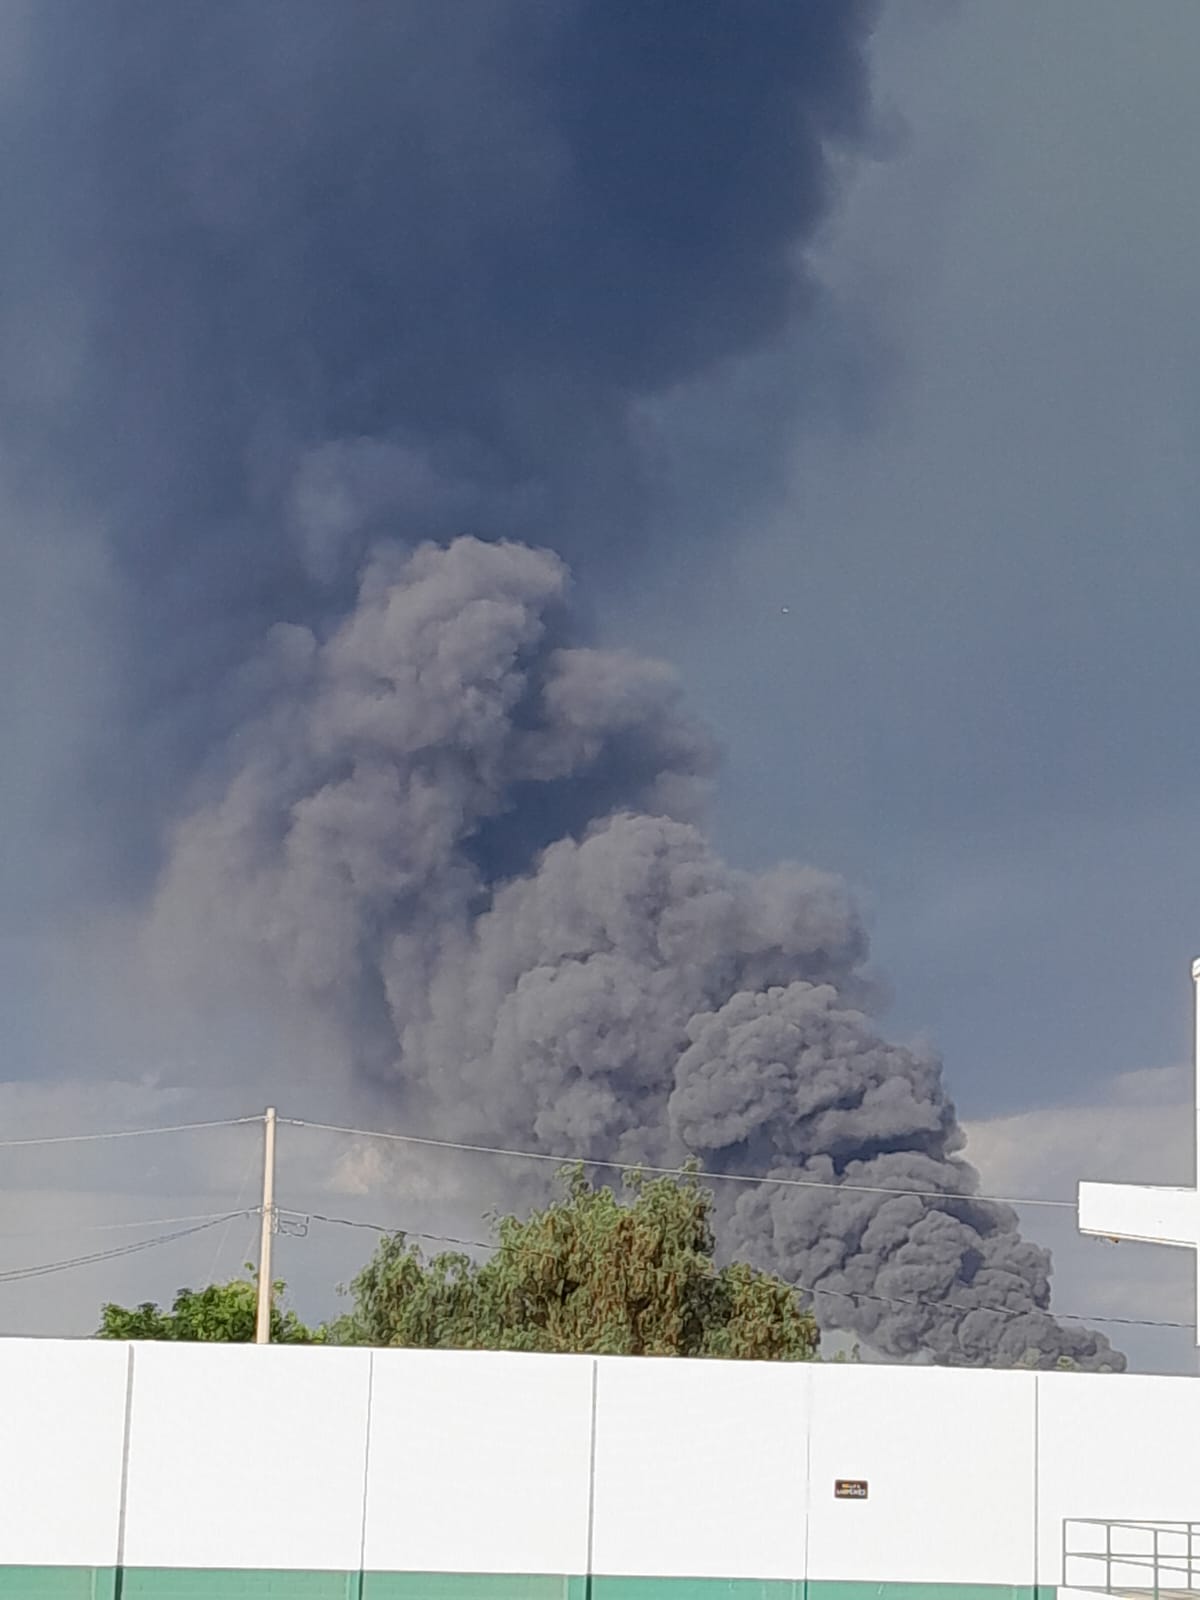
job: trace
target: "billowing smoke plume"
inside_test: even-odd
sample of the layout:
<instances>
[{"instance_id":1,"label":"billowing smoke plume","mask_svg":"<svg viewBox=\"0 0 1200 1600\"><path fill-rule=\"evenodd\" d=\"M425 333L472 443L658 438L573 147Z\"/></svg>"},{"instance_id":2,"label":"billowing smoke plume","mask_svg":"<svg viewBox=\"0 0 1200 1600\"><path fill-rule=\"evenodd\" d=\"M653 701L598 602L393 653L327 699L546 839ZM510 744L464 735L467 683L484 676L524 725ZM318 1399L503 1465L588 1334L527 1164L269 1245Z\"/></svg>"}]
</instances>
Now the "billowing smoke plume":
<instances>
[{"instance_id":1,"label":"billowing smoke plume","mask_svg":"<svg viewBox=\"0 0 1200 1600\"><path fill-rule=\"evenodd\" d=\"M566 555L584 585L619 586L644 548L724 535L723 506L771 490L799 409L823 402L821 370L852 390L861 377L811 258L847 161L871 135L866 52L877 0L204 0L39 1L5 8L0 26L0 469L8 537L32 566L88 570L97 608L74 626L37 630L48 656L25 662L25 680L54 681L71 649L101 686L63 734L86 770L53 785L57 821L110 861L104 890L135 904L156 880L154 929L202 926L219 948L264 950L295 994L337 1021L360 1074L387 1089L397 1116L427 1132L667 1163L694 1151L711 1168L930 1190L946 1199L889 1199L848 1189L748 1188L727 1204L726 1240L815 1288L823 1320L862 1331L883 1351L979 1362L1037 1351L1103 1362L1104 1340L1058 1327L1046 1313L1048 1264L1003 1209L976 1201L936 1062L881 1041L869 1020L863 932L839 884L801 867L750 877L722 865L700 831L711 746L681 713L668 670L596 647L566 605ZM676 425L706 412L739 440L738 472L719 482ZM747 406L746 367L776 360L764 407ZM970 1315L892 1303L949 1299Z\"/></svg>"},{"instance_id":2,"label":"billowing smoke plume","mask_svg":"<svg viewBox=\"0 0 1200 1600\"><path fill-rule=\"evenodd\" d=\"M707 509L722 487L713 480L680 488L667 407L714 384L724 433L745 433L734 493L739 518L775 475L794 410L814 387L813 359L800 353L753 417L718 402L724 373L802 330L832 325L805 255L835 196L838 164L869 132L865 50L878 0L207 0L201 5L44 0L5 8L0 35L0 473L101 537L118 596L110 648L128 695L119 761L106 734L91 780L108 816L125 820L118 871L151 870L146 809L170 812L204 749L242 714L229 679L272 622L335 615L349 602L364 553L378 537L528 536L566 552L583 577L612 579L650 539L721 536Z\"/></svg>"},{"instance_id":3,"label":"billowing smoke plume","mask_svg":"<svg viewBox=\"0 0 1200 1600\"><path fill-rule=\"evenodd\" d=\"M970 1198L975 1174L955 1156L963 1141L936 1061L882 1041L863 1009L864 934L838 882L798 866L749 877L721 864L690 817L711 759L707 743L681 716L671 675L656 663L571 643L562 561L526 546L463 540L406 554L384 549L367 568L355 611L324 641L298 626L276 631L264 673L273 686L264 719L242 731L225 784L179 830L158 916L193 919L206 904L213 931L267 948L297 994L341 1018L350 1050L391 1089L404 1122L458 1138L662 1165L697 1153L711 1170L803 1176L852 1189L750 1188L728 1211L728 1234L751 1255L815 1290L824 1321L863 1332L880 1351L969 1362L1069 1355L1089 1366L1114 1361L1103 1337L1060 1327L1047 1313L1049 1260L1021 1239L1009 1210ZM872 1187L932 1191L946 1200L873 1195Z\"/></svg>"}]
</instances>

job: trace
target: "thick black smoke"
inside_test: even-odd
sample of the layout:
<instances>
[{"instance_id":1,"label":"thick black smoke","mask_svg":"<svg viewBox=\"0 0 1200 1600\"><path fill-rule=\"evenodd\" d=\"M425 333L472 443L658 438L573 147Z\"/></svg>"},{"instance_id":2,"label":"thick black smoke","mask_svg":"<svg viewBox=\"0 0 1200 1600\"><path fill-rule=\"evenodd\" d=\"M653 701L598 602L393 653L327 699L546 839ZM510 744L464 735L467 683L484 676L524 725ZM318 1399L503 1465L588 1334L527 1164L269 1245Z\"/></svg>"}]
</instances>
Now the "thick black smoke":
<instances>
[{"instance_id":1,"label":"thick black smoke","mask_svg":"<svg viewBox=\"0 0 1200 1600\"><path fill-rule=\"evenodd\" d=\"M565 603L566 570L552 545L585 581L626 572L653 531L680 540L723 531L703 510L714 486L700 471L683 515L669 475L671 405L724 382L825 314L809 259L845 161L870 134L866 52L876 0L204 0L41 1L5 10L0 48L0 461L7 501L30 509L10 535L61 522L93 557L121 693L83 751L77 783L93 855L107 846L126 895L160 875L152 927L165 940L200 926L222 947L264 950L293 990L340 1024L350 1055L412 1125L444 1133L661 1162L696 1151L710 1166L932 1189L944 1202L780 1188L746 1192L726 1219L730 1240L823 1289L955 1301L969 1316L822 1295L821 1314L890 1352L981 1362L1025 1353L1106 1361L1104 1340L1058 1327L1046 1313L1048 1264L1003 1209L976 1202L936 1063L881 1041L868 1020L862 931L838 883L799 867L750 878L721 864L698 827L712 750L679 711L671 675L657 664L590 647ZM739 494L771 483L775 440L810 383L801 364L781 386Z\"/></svg>"},{"instance_id":2,"label":"thick black smoke","mask_svg":"<svg viewBox=\"0 0 1200 1600\"><path fill-rule=\"evenodd\" d=\"M349 600L363 554L376 536L522 535L555 545L585 573L613 569L664 520L661 443L647 407L779 340L819 295L804 255L833 198L835 161L867 132L866 44L878 0L209 0L190 6L147 0L44 0L6 10L0 102L0 345L0 423L14 472L102 523L125 605L113 638L134 700L121 761L101 760L135 840L147 839L138 811L156 800L169 809L199 750L239 715L225 680L273 621L335 614ZM803 393L804 373L771 401L783 410ZM761 452L744 488L771 472Z\"/></svg>"},{"instance_id":3,"label":"thick black smoke","mask_svg":"<svg viewBox=\"0 0 1200 1600\"><path fill-rule=\"evenodd\" d=\"M663 1165L697 1153L710 1169L944 1193L946 1201L824 1189L752 1188L729 1209L728 1235L753 1256L814 1289L826 1324L859 1330L882 1352L978 1363L1069 1355L1088 1367L1115 1361L1103 1336L1059 1326L1048 1313L1049 1256L1022 1240L1010 1210L971 1198L976 1175L955 1156L964 1143L936 1061L883 1041L863 1009L865 936L839 882L791 865L750 877L720 863L692 820L712 758L706 741L681 715L671 674L654 662L571 643L562 561L523 545L461 540L408 553L383 549L367 567L356 608L325 641L298 627L277 630L261 673L273 688L262 720L242 730L224 782L179 829L157 912L162 937L180 920L267 951L300 1000L340 1019L348 1051L387 1085L405 1123L475 1141Z\"/></svg>"}]
</instances>

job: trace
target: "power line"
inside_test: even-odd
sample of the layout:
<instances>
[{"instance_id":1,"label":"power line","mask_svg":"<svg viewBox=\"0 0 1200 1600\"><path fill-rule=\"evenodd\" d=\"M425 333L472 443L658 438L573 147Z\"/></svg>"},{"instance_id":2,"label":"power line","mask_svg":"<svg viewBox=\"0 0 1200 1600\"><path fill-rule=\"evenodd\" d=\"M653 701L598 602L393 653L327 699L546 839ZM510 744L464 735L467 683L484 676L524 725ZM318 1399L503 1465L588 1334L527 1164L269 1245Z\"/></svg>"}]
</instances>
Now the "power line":
<instances>
[{"instance_id":1,"label":"power line","mask_svg":"<svg viewBox=\"0 0 1200 1600\"><path fill-rule=\"evenodd\" d=\"M116 1140L223 1128L262 1122L264 1117L258 1115L210 1121L201 1121L165 1126L152 1126L110 1131L0 1140L0 1148L12 1148Z\"/></svg>"},{"instance_id":2,"label":"power line","mask_svg":"<svg viewBox=\"0 0 1200 1600\"><path fill-rule=\"evenodd\" d=\"M496 1252L518 1248L533 1253L551 1255L549 1251L537 1251L531 1246L518 1247L399 1228L392 1228L376 1223L309 1212L304 1214L309 1220L323 1223L367 1230L382 1235L400 1234L405 1240L418 1239L423 1241L457 1245L466 1248L478 1248ZM675 1270L657 1268L654 1270Z\"/></svg>"},{"instance_id":3,"label":"power line","mask_svg":"<svg viewBox=\"0 0 1200 1600\"><path fill-rule=\"evenodd\" d=\"M231 1213L225 1212L150 1218L143 1218L104 1223L82 1224L64 1224L52 1227L0 1232L0 1240L19 1239L42 1237L58 1234L70 1234L86 1232L111 1231L199 1222L218 1223L251 1213L243 1211ZM253 1208L256 1215L259 1208Z\"/></svg>"},{"instance_id":4,"label":"power line","mask_svg":"<svg viewBox=\"0 0 1200 1600\"><path fill-rule=\"evenodd\" d=\"M1008 1316L1015 1318L1030 1315L1029 1311L1020 1311L1012 1308L988 1306L964 1307L953 1302L917 1300L885 1296L863 1291L844 1291L820 1287L808 1289L801 1285L791 1285L808 1294L826 1294L858 1301L862 1300L922 1308L930 1306L952 1310L962 1315L977 1311ZM1163 1328L1193 1331L1195 1324L1155 1319L1129 1318L1071 1313L1039 1307L1035 1309L1059 1321L1072 1321L1113 1325Z\"/></svg>"},{"instance_id":5,"label":"power line","mask_svg":"<svg viewBox=\"0 0 1200 1600\"><path fill-rule=\"evenodd\" d=\"M219 1215L193 1226L114 1248L52 1262L0 1272L0 1282L14 1282L37 1278L80 1267L119 1258L162 1246L205 1231L224 1222L238 1213Z\"/></svg>"},{"instance_id":6,"label":"power line","mask_svg":"<svg viewBox=\"0 0 1200 1600\"><path fill-rule=\"evenodd\" d=\"M567 1155L454 1141L284 1117L277 1120L289 1126L356 1137L371 1138L454 1152L550 1163L560 1166L575 1163L617 1171L637 1170L654 1176L684 1177L685 1169L586 1156ZM958 1194L941 1190L928 1190L762 1174L727 1173L706 1171L699 1174L705 1182L714 1181L913 1198L944 1201L974 1201L1019 1207L1076 1210L1075 1201L982 1194ZM261 1115L101 1132L0 1140L0 1149L115 1140L207 1130L262 1123Z\"/></svg>"},{"instance_id":7,"label":"power line","mask_svg":"<svg viewBox=\"0 0 1200 1600\"><path fill-rule=\"evenodd\" d=\"M788 1280L780 1280L796 1292L814 1298L818 1295L830 1295L858 1302L865 1301L916 1308L946 1310L961 1318L976 1311L1016 1318L1040 1312L1056 1320L1123 1326L1148 1327L1194 1331L1194 1324L1174 1321L1069 1313L1038 1307L1026 1310L994 1306L965 1306L957 1302L888 1296L866 1291L851 1291L808 1285ZM411 1238L497 1252L513 1251L549 1256L553 1253L525 1245L509 1245L388 1227L377 1223L313 1213L307 1213L313 1221L364 1229L380 1234L400 1234L406 1239ZM680 1268L649 1265L649 1270L673 1276L679 1275Z\"/></svg>"},{"instance_id":8,"label":"power line","mask_svg":"<svg viewBox=\"0 0 1200 1600\"><path fill-rule=\"evenodd\" d=\"M576 1163L616 1171L636 1170L655 1176L680 1177L688 1175L687 1169L493 1146L289 1118L278 1119L287 1126L461 1153L566 1165ZM242 1217L258 1216L260 1207L189 1217L145 1219L67 1229L0 1234L0 1238L30 1237L52 1231L99 1231L187 1222L190 1226L146 1240L59 1261L0 1272L0 1282L21 1281L156 1248ZM973 1201L1023 1207L1075 1210L1075 1202L1040 1198L954 1193L761 1174L697 1172L702 1180L915 1198L942 1202ZM105 1141L208 1130L261 1123L262 1115L87 1133L0 1140L0 1149ZM945 1311L961 1317L978 1310L1016 1318L1031 1313L1006 1307L971 1307L948 1301L922 1300L790 1283L792 1290L812 1297L821 1294L854 1300ZM518 1247L389 1227L379 1224L311 1212L312 1220L334 1225L362 1228L381 1234L398 1232L409 1238L495 1252ZM1192 1330L1193 1324L1156 1319L1093 1316L1056 1311L1045 1313L1063 1321ZM654 1268L673 1273L679 1269Z\"/></svg>"},{"instance_id":9,"label":"power line","mask_svg":"<svg viewBox=\"0 0 1200 1600\"><path fill-rule=\"evenodd\" d=\"M680 1177L688 1175L684 1168L657 1166L576 1155L558 1155L535 1151L489 1146L280 1117L280 1124L352 1136L373 1138L450 1151L552 1163L560 1166L580 1163L586 1166L622 1171L636 1170L653 1175ZM694 1174L705 1181L731 1182L947 1201L984 1202L1014 1206L1076 1210L1075 1201L956 1193L757 1174L726 1173L705 1171Z\"/></svg>"},{"instance_id":10,"label":"power line","mask_svg":"<svg viewBox=\"0 0 1200 1600\"><path fill-rule=\"evenodd\" d=\"M233 1221L237 1219L231 1216L222 1233L218 1236L208 1274L208 1284L212 1285L216 1279L217 1268L228 1242ZM246 1192L257 1163L257 1152L252 1149L245 1167L235 1200L235 1205L241 1207L244 1203Z\"/></svg>"}]
</instances>

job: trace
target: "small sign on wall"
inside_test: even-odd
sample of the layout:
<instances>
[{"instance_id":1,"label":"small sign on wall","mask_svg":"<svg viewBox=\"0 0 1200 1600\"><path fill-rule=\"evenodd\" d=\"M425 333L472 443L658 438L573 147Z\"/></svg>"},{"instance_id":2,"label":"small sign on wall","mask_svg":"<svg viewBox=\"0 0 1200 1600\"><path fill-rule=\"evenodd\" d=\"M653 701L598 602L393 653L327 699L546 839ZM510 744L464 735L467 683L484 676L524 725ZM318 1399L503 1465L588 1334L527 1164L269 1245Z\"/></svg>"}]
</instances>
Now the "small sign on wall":
<instances>
[{"instance_id":1,"label":"small sign on wall","mask_svg":"<svg viewBox=\"0 0 1200 1600\"><path fill-rule=\"evenodd\" d=\"M834 1497L838 1499L863 1500L868 1499L868 1480L836 1479L834 1485Z\"/></svg>"}]
</instances>

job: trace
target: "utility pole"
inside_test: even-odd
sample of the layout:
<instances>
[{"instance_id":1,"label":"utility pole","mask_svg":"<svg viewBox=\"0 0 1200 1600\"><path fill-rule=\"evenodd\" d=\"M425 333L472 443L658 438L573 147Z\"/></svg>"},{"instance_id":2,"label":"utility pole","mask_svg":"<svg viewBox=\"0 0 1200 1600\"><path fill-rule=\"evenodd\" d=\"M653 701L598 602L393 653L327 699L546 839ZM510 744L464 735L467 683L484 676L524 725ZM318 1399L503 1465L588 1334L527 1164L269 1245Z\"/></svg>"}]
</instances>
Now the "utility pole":
<instances>
[{"instance_id":1,"label":"utility pole","mask_svg":"<svg viewBox=\"0 0 1200 1600\"><path fill-rule=\"evenodd\" d=\"M257 1291L256 1344L269 1344L272 1297L272 1246L275 1221L274 1187L275 1165L276 1109L270 1106L265 1112L264 1125L264 1162L261 1217L261 1232Z\"/></svg>"}]
</instances>

